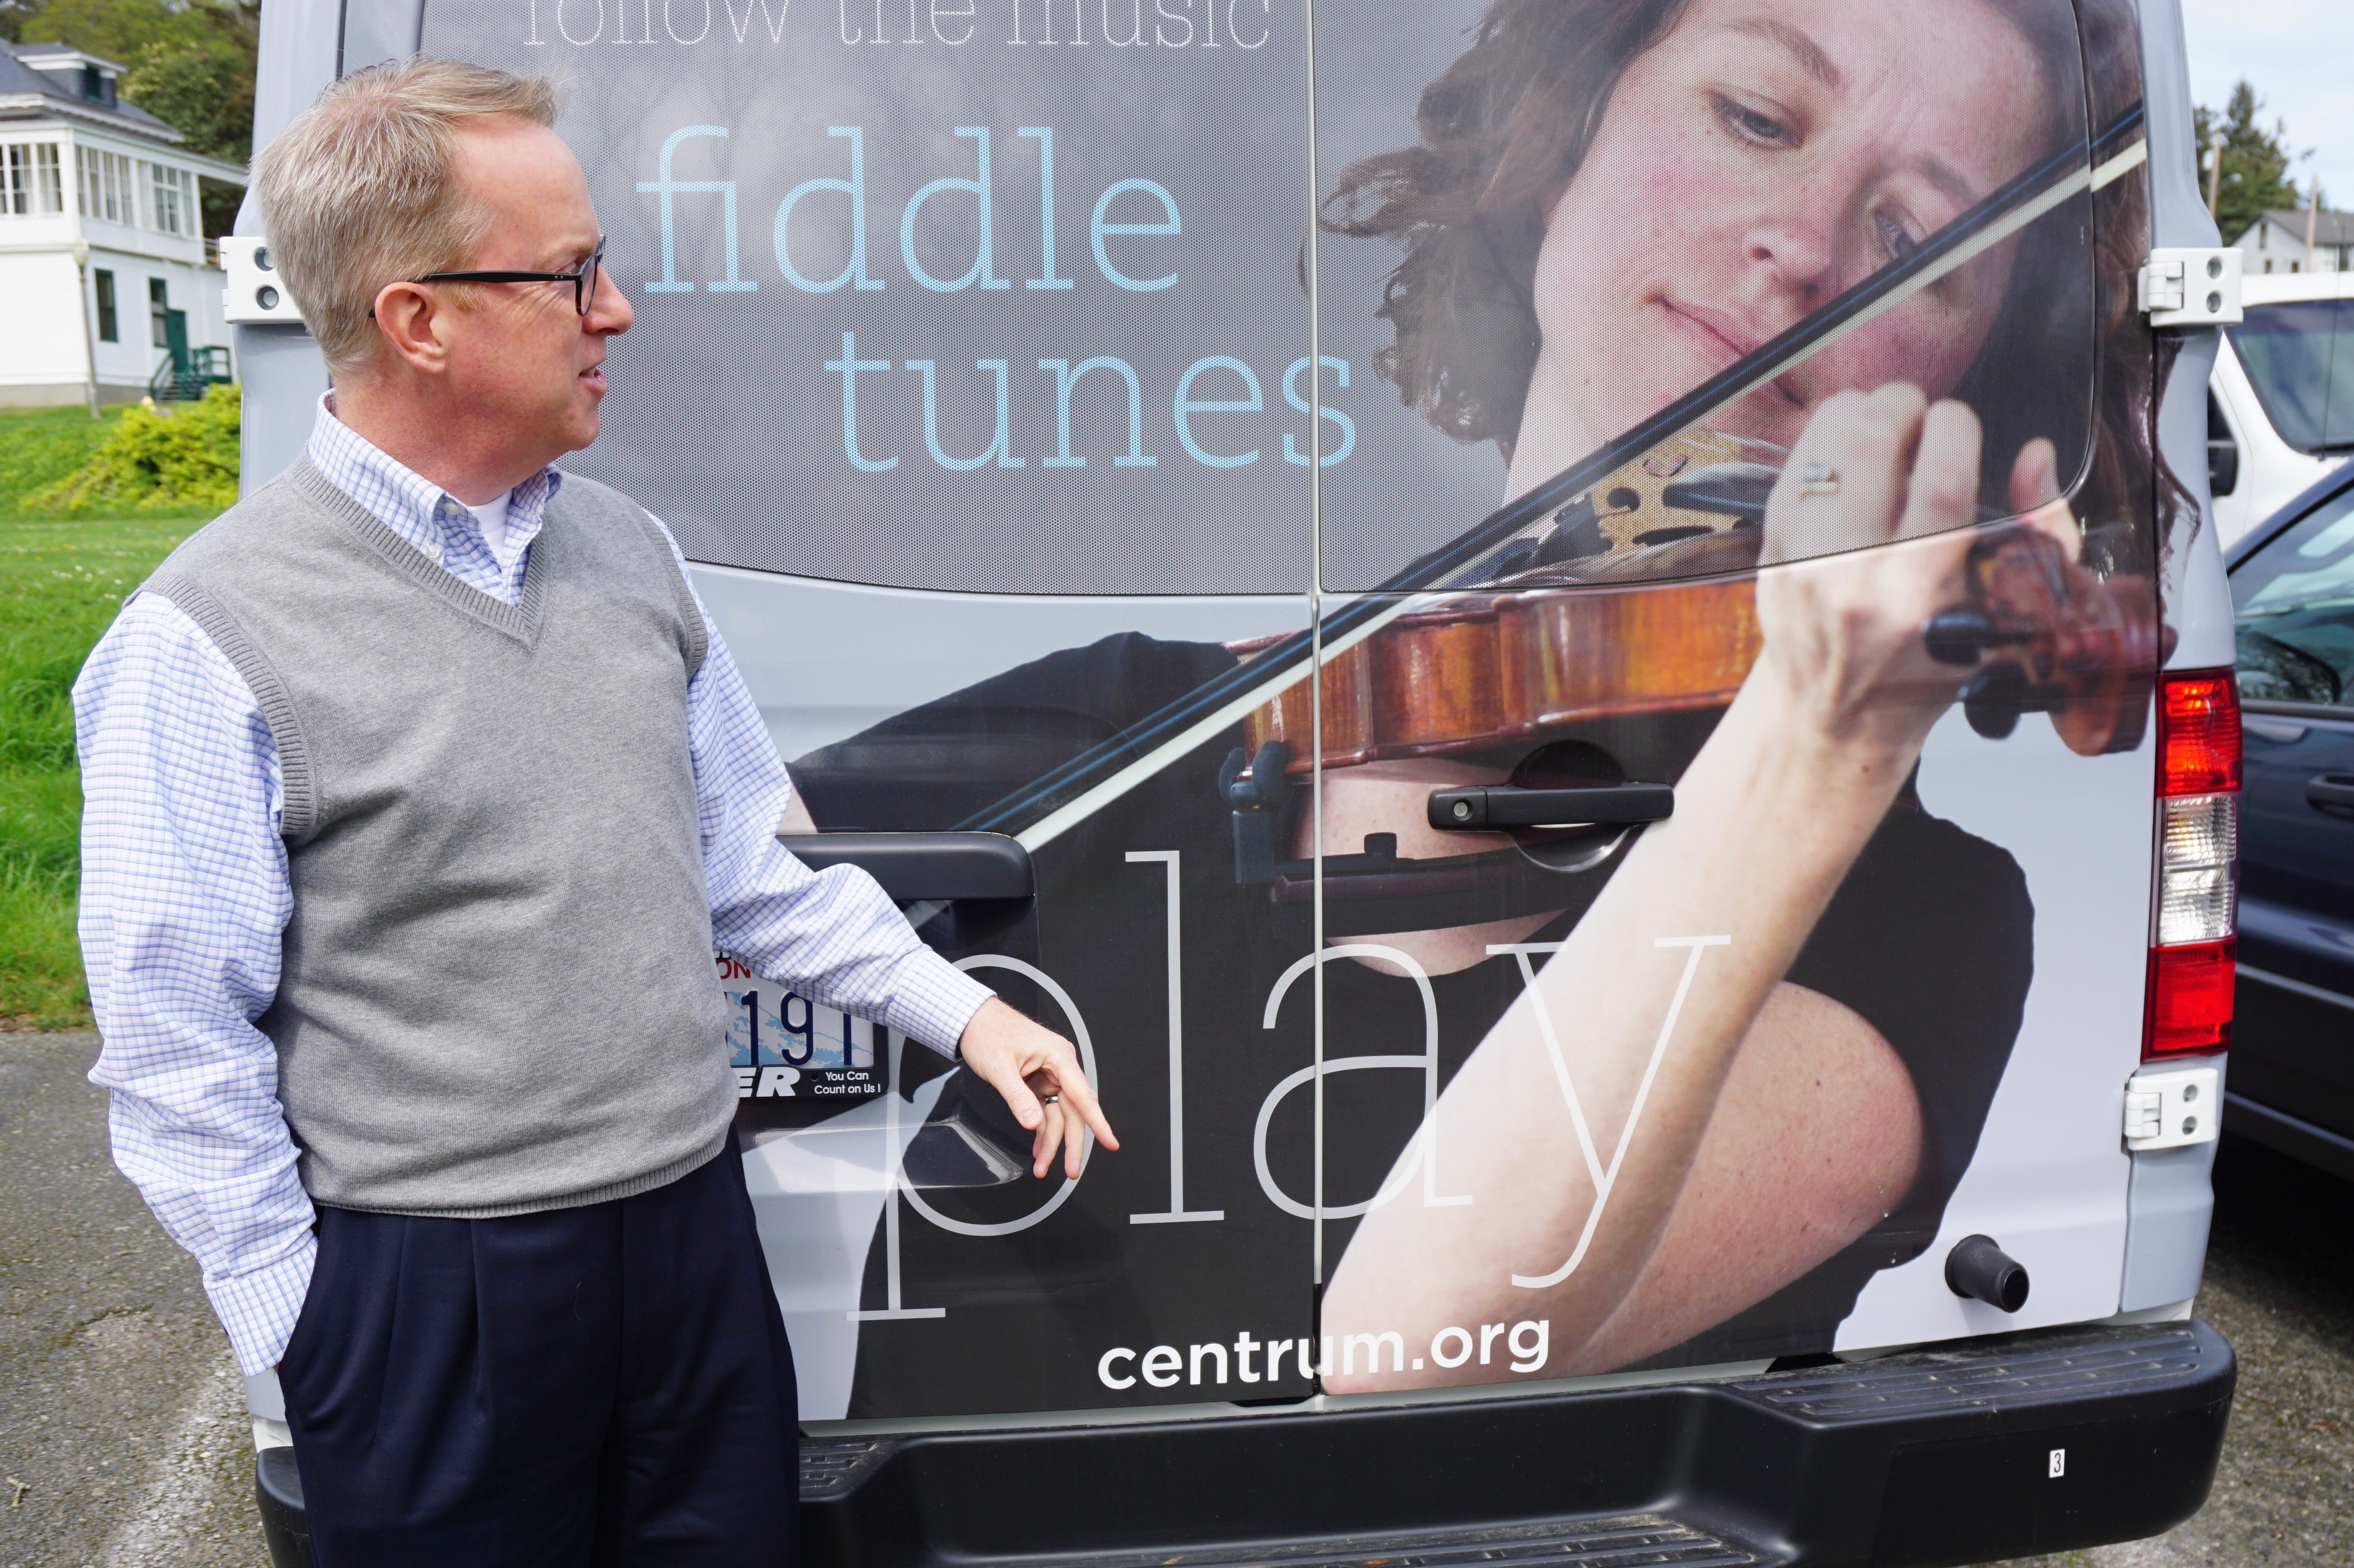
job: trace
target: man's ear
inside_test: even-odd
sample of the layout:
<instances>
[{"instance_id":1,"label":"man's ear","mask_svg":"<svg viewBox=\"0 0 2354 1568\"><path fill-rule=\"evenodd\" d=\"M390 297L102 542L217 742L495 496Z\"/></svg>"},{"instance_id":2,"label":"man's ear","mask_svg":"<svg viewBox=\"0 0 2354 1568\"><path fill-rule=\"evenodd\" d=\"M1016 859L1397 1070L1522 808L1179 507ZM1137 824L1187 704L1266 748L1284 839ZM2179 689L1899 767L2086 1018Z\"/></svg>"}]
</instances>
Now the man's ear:
<instances>
[{"instance_id":1,"label":"man's ear","mask_svg":"<svg viewBox=\"0 0 2354 1568\"><path fill-rule=\"evenodd\" d=\"M376 298L373 321L387 350L418 372L439 375L446 368L449 350L445 334L450 320L446 305L429 288L404 281L387 284Z\"/></svg>"}]
</instances>

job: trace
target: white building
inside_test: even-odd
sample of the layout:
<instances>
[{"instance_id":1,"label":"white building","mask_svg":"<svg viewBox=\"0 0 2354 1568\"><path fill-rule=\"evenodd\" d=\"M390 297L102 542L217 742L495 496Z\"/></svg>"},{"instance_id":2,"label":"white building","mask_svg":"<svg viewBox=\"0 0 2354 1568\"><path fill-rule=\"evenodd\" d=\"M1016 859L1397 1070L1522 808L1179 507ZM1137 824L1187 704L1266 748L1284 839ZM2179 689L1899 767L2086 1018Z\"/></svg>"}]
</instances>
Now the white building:
<instances>
[{"instance_id":1,"label":"white building","mask_svg":"<svg viewBox=\"0 0 2354 1568\"><path fill-rule=\"evenodd\" d=\"M2354 214L2323 209L2313 223L2314 238L2313 254L2308 266L2306 240L2309 221L2315 217L2301 209L2291 211L2266 211L2231 243L2244 252L2243 271L2251 275L2354 270Z\"/></svg>"},{"instance_id":2,"label":"white building","mask_svg":"<svg viewBox=\"0 0 2354 1568\"><path fill-rule=\"evenodd\" d=\"M122 67L63 46L0 43L0 406L72 404L87 397L93 375L102 401L136 401L180 346L184 361L227 372L229 334L222 315L223 273L208 257L197 200L197 176L243 186L245 169L180 150L181 132L116 97Z\"/></svg>"}]
</instances>

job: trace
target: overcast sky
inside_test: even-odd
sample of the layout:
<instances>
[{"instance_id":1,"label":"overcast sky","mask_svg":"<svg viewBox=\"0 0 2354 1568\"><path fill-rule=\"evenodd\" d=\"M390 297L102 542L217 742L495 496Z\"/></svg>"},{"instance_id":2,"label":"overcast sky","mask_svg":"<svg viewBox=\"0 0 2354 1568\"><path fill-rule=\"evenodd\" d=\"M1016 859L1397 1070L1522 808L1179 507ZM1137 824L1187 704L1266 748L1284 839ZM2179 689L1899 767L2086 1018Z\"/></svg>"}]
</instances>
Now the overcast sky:
<instances>
[{"instance_id":1,"label":"overcast sky","mask_svg":"<svg viewBox=\"0 0 2354 1568\"><path fill-rule=\"evenodd\" d=\"M2317 173L2328 205L2337 209L2354 208L2354 0L2181 0L2187 34L2190 83L2196 102L2220 111L2235 82L2244 77L2265 102L2260 122L2286 121L2288 145L2293 154L2313 149L2312 157L2292 164L2292 177L2305 189Z\"/></svg>"}]
</instances>

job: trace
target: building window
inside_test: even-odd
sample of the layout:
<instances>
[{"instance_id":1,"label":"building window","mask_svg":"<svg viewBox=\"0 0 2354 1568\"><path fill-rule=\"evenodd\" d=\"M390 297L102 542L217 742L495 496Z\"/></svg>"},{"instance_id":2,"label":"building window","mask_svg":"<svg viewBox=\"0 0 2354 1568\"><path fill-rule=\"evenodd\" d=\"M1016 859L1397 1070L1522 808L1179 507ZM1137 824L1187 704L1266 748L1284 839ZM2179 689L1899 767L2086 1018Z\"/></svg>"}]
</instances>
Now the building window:
<instances>
[{"instance_id":1,"label":"building window","mask_svg":"<svg viewBox=\"0 0 2354 1568\"><path fill-rule=\"evenodd\" d=\"M64 210L58 143L9 143L0 163L0 214L10 216L44 216L59 214Z\"/></svg>"},{"instance_id":2,"label":"building window","mask_svg":"<svg viewBox=\"0 0 2354 1568\"><path fill-rule=\"evenodd\" d=\"M148 283L153 345L161 348L169 346L167 318L169 308L166 280L151 277Z\"/></svg>"},{"instance_id":3,"label":"building window","mask_svg":"<svg viewBox=\"0 0 2354 1568\"><path fill-rule=\"evenodd\" d=\"M78 146L80 200L82 216L130 226L138 224L133 160L125 155Z\"/></svg>"},{"instance_id":4,"label":"building window","mask_svg":"<svg viewBox=\"0 0 2354 1568\"><path fill-rule=\"evenodd\" d=\"M110 270L97 270L93 272L97 321L97 334L101 341L114 343L120 341L115 274Z\"/></svg>"},{"instance_id":5,"label":"building window","mask_svg":"<svg viewBox=\"0 0 2354 1568\"><path fill-rule=\"evenodd\" d=\"M152 222L154 228L165 233L183 234L193 225L193 193L184 188L184 182L191 178L183 172L157 164L149 164Z\"/></svg>"}]
</instances>

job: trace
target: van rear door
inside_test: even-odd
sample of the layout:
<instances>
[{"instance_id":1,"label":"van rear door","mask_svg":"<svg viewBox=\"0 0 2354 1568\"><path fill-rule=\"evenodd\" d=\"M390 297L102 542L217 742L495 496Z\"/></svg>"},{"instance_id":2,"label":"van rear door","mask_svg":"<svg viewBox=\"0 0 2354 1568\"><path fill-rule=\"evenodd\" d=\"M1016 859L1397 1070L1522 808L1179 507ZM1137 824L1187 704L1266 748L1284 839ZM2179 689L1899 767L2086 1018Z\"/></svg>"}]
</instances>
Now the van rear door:
<instances>
[{"instance_id":1,"label":"van rear door","mask_svg":"<svg viewBox=\"0 0 2354 1568\"><path fill-rule=\"evenodd\" d=\"M2054 2L2014 8L1983 38L1961 14L1693 4L1637 39L1621 13L1519 5L1428 8L1317 32L1318 296L1320 351L1399 391L1354 407L1351 459L1320 471L1320 819L1325 1192L1317 1244L1334 1387L1352 1393L1815 1355L2109 1316L2118 1309L2131 1165L2118 1140L2119 1092L2139 1063L2152 851L2147 700L2158 656L2149 454L2117 416L2148 390L2150 338L2115 313L2129 286L2105 247L2141 253L2137 90L2114 74L2122 19ZM1942 521L1856 504L1870 394L1894 382L1964 406L1982 448ZM1842 666L1872 693L1837 720L1793 710L1781 691L1884 596L1928 592L1946 641L1903 673ZM1926 730L1868 804L1846 791L1844 730ZM2024 1303L1958 1294L1947 1259L1972 1234L2024 1266ZM1305 702L1257 726L1308 750ZM1952 268L1936 255L1957 233L2004 235ZM1997 47L2037 51L2040 77L2003 72ZM1781 768L1813 769L1793 806L1773 789ZM1909 112L1876 120L1872 103L1901 84Z\"/></svg>"}]
</instances>

